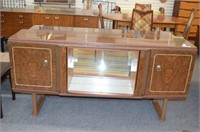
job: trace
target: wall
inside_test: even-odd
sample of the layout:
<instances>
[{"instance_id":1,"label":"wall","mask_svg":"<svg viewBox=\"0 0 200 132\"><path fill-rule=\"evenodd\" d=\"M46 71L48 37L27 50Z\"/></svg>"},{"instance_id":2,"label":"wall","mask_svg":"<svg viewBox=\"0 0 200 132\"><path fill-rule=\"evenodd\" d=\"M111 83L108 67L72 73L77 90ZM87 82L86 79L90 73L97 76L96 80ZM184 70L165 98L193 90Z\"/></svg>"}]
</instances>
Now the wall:
<instances>
[{"instance_id":1,"label":"wall","mask_svg":"<svg viewBox=\"0 0 200 132\"><path fill-rule=\"evenodd\" d=\"M168 0L167 2L163 3L162 3L158 0L107 0L111 2L116 2L116 4L120 6L122 10L122 11L131 10L132 10L133 7L134 9L135 3L143 3L152 4L152 8L153 10L157 10L160 8L158 7L163 7L165 8L165 12L167 16L171 16L173 12L174 1L176 0ZM76 0L76 6L80 8L82 8L83 7L82 0ZM32 5L32 4L34 0L26 0L27 5Z\"/></svg>"}]
</instances>

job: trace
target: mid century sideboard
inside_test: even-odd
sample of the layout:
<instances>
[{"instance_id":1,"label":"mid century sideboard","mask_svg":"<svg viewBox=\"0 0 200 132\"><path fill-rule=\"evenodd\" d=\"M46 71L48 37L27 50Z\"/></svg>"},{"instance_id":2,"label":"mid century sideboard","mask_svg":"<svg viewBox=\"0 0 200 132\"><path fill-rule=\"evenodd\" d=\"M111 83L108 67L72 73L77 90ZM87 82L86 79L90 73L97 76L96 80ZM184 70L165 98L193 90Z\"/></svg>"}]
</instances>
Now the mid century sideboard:
<instances>
[{"instance_id":1,"label":"mid century sideboard","mask_svg":"<svg viewBox=\"0 0 200 132\"><path fill-rule=\"evenodd\" d=\"M197 51L197 48L187 40L173 36L170 32L156 31L150 32L146 32L119 30L87 28L63 27L37 25L29 29L23 29L9 38L9 49L12 80L12 88L15 92L32 94L33 115L37 115L41 107L46 95L96 97L118 98L139 99L151 99L158 115L161 121L165 120L167 104L169 99L187 99L188 93ZM163 100L162 106L159 105L158 100ZM38 101L36 95L40 95Z\"/></svg>"}]
</instances>

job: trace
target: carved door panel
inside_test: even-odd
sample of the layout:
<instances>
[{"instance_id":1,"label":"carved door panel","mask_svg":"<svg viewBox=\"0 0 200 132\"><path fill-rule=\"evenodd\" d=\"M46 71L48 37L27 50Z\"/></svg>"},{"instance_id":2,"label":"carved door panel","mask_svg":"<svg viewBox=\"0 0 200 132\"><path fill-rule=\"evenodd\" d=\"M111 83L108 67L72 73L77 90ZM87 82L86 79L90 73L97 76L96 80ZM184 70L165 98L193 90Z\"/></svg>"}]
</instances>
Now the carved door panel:
<instances>
[{"instance_id":1,"label":"carved door panel","mask_svg":"<svg viewBox=\"0 0 200 132\"><path fill-rule=\"evenodd\" d=\"M23 89L42 90L55 90L56 71L55 56L55 46L41 46L27 45L19 44L21 45L10 44L11 56L10 61L11 59L11 66L12 80L13 88Z\"/></svg>"},{"instance_id":2,"label":"carved door panel","mask_svg":"<svg viewBox=\"0 0 200 132\"><path fill-rule=\"evenodd\" d=\"M195 55L188 52L188 53L175 52L167 53L159 51L153 51L151 54L150 65L148 73L148 80L147 84L148 88L146 91L147 96L148 95L185 95L188 93L188 89L189 83L191 79L192 71L193 71Z\"/></svg>"}]
</instances>

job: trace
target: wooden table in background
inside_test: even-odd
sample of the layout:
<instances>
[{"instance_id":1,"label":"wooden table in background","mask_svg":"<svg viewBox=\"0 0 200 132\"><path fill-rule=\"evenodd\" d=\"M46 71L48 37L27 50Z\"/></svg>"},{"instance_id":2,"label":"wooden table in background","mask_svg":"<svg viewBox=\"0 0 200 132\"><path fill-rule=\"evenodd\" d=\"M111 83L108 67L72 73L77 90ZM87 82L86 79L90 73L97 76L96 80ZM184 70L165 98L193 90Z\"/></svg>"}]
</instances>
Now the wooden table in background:
<instances>
[{"instance_id":1,"label":"wooden table in background","mask_svg":"<svg viewBox=\"0 0 200 132\"><path fill-rule=\"evenodd\" d=\"M153 27L166 28L175 28L177 24L183 24L187 22L181 18L169 16L158 15L153 17ZM115 30L118 26L118 22L123 22L128 24L126 25L130 25L131 23L131 14L117 13L107 13L103 14L103 16L104 19L109 19L115 21L114 29L115 27Z\"/></svg>"}]
</instances>

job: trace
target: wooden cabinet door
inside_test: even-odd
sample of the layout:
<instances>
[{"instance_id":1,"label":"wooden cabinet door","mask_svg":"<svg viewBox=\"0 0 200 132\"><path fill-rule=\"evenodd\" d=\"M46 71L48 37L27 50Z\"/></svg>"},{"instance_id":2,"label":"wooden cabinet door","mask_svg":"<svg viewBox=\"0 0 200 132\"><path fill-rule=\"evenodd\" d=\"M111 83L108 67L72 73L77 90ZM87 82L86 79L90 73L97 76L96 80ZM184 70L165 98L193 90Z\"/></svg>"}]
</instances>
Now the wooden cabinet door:
<instances>
[{"instance_id":1,"label":"wooden cabinet door","mask_svg":"<svg viewBox=\"0 0 200 132\"><path fill-rule=\"evenodd\" d=\"M197 53L181 52L174 52L168 53L170 52L156 51L152 51L151 54L150 63L148 73L148 80L147 85L148 87L146 91L146 95L171 95L175 96L186 95L188 94L188 89L191 78L194 65L195 55Z\"/></svg>"},{"instance_id":2,"label":"wooden cabinet door","mask_svg":"<svg viewBox=\"0 0 200 132\"><path fill-rule=\"evenodd\" d=\"M32 44L33 45L27 44L20 44L11 43L10 45L9 43L10 56L11 56L10 60L11 66L12 82L14 90L15 89L23 89L24 91L35 90L43 90L54 91L56 86L56 72L55 51L55 46L36 45Z\"/></svg>"}]
</instances>

